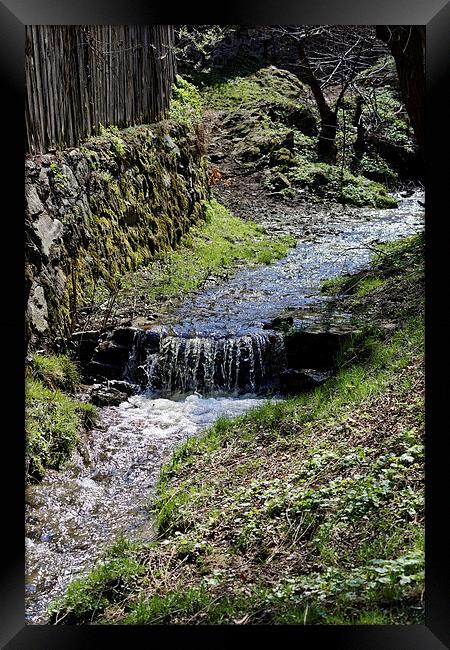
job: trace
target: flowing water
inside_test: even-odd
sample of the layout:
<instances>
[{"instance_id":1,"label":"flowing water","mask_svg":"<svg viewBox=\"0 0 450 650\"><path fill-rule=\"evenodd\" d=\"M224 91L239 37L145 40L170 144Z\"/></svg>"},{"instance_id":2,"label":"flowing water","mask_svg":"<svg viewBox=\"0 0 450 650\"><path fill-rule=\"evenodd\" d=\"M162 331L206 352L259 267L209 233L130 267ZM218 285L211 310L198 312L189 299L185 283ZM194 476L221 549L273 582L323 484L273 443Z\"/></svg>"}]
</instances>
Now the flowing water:
<instances>
[{"instance_id":1,"label":"flowing water","mask_svg":"<svg viewBox=\"0 0 450 650\"><path fill-rule=\"evenodd\" d=\"M286 366L281 335L262 327L283 310L316 307L327 300L319 294L318 287L323 279L358 270L367 264L373 252L373 242L392 240L422 230L424 214L417 201L424 195L417 193L401 202L400 208L390 210L348 209L328 217L321 216L305 238L303 222L286 224L297 239L297 244L285 258L271 265L243 269L227 282L217 283L189 297L164 325L150 332L138 331L126 373L132 378L138 371L145 374L146 390L118 406L102 408L100 422L85 438L70 463L60 472L50 471L40 485L28 486L26 494L26 619L28 623L45 623L48 603L62 593L71 579L86 572L101 555L103 547L121 532L130 537L151 540L154 535L150 505L160 467L177 444L206 428L221 415L238 415L266 401L268 395L276 393L278 373Z\"/></svg>"},{"instance_id":2,"label":"flowing water","mask_svg":"<svg viewBox=\"0 0 450 650\"><path fill-rule=\"evenodd\" d=\"M273 264L256 268L244 268L226 283L215 284L207 290L203 290L176 310L165 324L171 327L176 334L187 333L206 336L218 336L247 334L260 331L262 326L287 308L306 308L318 305L326 300L319 292L319 285L324 279L357 271L367 265L374 253L374 242L391 241L414 233L422 229L424 211L417 200L424 200L424 192L417 191L412 196L401 199L397 209L343 208L331 214L319 213L317 219L307 224L308 235L304 234L305 227L300 217L299 221L286 224L289 231L297 238L297 244L286 257ZM268 228L281 226L269 223Z\"/></svg>"},{"instance_id":3,"label":"flowing water","mask_svg":"<svg viewBox=\"0 0 450 650\"><path fill-rule=\"evenodd\" d=\"M77 454L66 469L60 472L50 471L42 483L27 489L26 588L26 615L28 623L45 623L47 605L56 595L61 594L72 578L86 571L101 554L102 546L122 532L131 538L149 541L153 536L152 520L149 507L160 467L175 446L214 422L221 415L238 415L265 401L251 396L232 399L221 397L203 398L197 395L191 395L179 400L156 398L144 394L131 397L118 407L102 408L101 424L86 437L81 454Z\"/></svg>"}]
</instances>

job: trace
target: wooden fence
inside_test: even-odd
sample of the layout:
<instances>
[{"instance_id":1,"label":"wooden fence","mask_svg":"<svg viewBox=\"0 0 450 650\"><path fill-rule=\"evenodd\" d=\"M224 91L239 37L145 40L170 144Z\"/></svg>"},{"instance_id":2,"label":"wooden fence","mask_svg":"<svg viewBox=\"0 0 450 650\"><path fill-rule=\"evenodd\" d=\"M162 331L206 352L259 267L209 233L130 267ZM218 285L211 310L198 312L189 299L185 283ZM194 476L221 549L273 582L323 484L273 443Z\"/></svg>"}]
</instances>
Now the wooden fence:
<instances>
[{"instance_id":1,"label":"wooden fence","mask_svg":"<svg viewBox=\"0 0 450 650\"><path fill-rule=\"evenodd\" d=\"M26 26L26 151L33 154L52 149L77 145L84 137L98 132L99 124L124 126L155 121L162 118L168 106L175 73L175 60L173 51L174 33L172 25L73 26Z\"/></svg>"}]
</instances>

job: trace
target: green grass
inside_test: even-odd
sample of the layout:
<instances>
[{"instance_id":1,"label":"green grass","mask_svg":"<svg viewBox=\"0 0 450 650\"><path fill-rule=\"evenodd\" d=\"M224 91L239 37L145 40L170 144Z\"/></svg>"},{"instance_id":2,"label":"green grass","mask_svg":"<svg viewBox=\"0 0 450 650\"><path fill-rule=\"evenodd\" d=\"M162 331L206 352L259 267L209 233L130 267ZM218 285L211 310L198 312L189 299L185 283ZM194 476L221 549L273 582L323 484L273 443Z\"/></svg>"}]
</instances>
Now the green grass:
<instances>
[{"instance_id":1,"label":"green grass","mask_svg":"<svg viewBox=\"0 0 450 650\"><path fill-rule=\"evenodd\" d=\"M384 284L384 280L380 278L370 278L361 281L358 286L356 293L359 296L363 296L371 293L375 289L382 286Z\"/></svg>"},{"instance_id":2,"label":"green grass","mask_svg":"<svg viewBox=\"0 0 450 650\"><path fill-rule=\"evenodd\" d=\"M357 296L361 297L370 294L376 289L383 286L386 280L379 277L364 277L365 275L369 275L371 272L363 271L358 279L350 277L339 277L327 279L321 283L321 291L329 295L336 295L350 291Z\"/></svg>"},{"instance_id":3,"label":"green grass","mask_svg":"<svg viewBox=\"0 0 450 650\"><path fill-rule=\"evenodd\" d=\"M74 581L69 585L64 601L69 607L63 621L58 614L61 600L54 601L49 609L52 622L69 624L73 621L87 623L91 621L93 614L99 615L105 607L113 602L116 595L121 595L134 584L138 576L142 575L143 567L139 560L140 544L133 543L119 536L115 542L108 550L104 559L86 578Z\"/></svg>"},{"instance_id":4,"label":"green grass","mask_svg":"<svg viewBox=\"0 0 450 650\"><path fill-rule=\"evenodd\" d=\"M28 367L28 371L34 379L41 381L44 385L50 388L58 388L72 392L76 389L80 382L79 370L75 362L65 355L57 354L50 354L46 355L35 353L32 357L31 361Z\"/></svg>"},{"instance_id":5,"label":"green grass","mask_svg":"<svg viewBox=\"0 0 450 650\"><path fill-rule=\"evenodd\" d=\"M78 401L72 395L80 383L79 371L75 362L65 355L59 354L44 354L34 353L26 369L26 481L43 479L47 468L58 469L70 456L79 439L80 430L84 427L89 428L94 424L96 417L96 408L91 404Z\"/></svg>"},{"instance_id":6,"label":"green grass","mask_svg":"<svg viewBox=\"0 0 450 650\"><path fill-rule=\"evenodd\" d=\"M377 245L370 267L354 275L329 280L322 284L321 289L324 293L339 297L343 309L352 313L354 323L359 327L364 327L369 321L390 327L414 314L422 318L424 311L424 234L420 233L394 242L389 242Z\"/></svg>"},{"instance_id":7,"label":"green grass","mask_svg":"<svg viewBox=\"0 0 450 650\"><path fill-rule=\"evenodd\" d=\"M42 479L49 468L58 469L69 458L79 439L80 430L84 427L88 428L92 426L96 418L96 408L89 403L80 402L59 389L51 388L39 380L28 377L26 384L26 473L27 481Z\"/></svg>"},{"instance_id":8,"label":"green grass","mask_svg":"<svg viewBox=\"0 0 450 650\"><path fill-rule=\"evenodd\" d=\"M261 226L234 216L222 205L213 199L208 205L206 211L206 223L192 227L187 235L183 237L178 248L164 256L161 275L155 279L155 284L150 290L150 297L154 298L159 295L179 295L196 288L210 275L221 271L225 268L244 262L257 264L261 263L268 264L286 255L289 247L295 242L289 235L276 238L270 237Z\"/></svg>"}]
</instances>

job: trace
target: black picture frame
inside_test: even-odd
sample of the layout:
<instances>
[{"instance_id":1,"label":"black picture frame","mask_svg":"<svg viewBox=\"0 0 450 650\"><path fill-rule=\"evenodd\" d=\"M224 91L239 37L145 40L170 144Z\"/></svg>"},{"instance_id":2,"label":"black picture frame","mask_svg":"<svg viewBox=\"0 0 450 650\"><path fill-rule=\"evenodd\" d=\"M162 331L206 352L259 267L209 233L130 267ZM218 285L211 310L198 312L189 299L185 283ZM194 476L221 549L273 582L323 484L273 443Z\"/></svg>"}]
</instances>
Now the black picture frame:
<instances>
[{"instance_id":1,"label":"black picture frame","mask_svg":"<svg viewBox=\"0 0 450 650\"><path fill-rule=\"evenodd\" d=\"M272 645L289 636L289 642L305 648L320 646L345 650L436 650L450 646L449 587L449 548L445 515L447 462L442 446L448 430L446 408L449 403L448 381L441 373L450 367L447 341L450 322L444 294L449 240L443 233L450 218L444 194L449 183L447 165L440 155L442 151L450 155L448 136L449 129L445 91L449 85L450 55L450 3L445 0L329 0L285 0L245 3L229 2L224 6L187 6L171 10L160 3L156 6L137 0L71 0L3 0L0 4L0 62L2 93L1 183L3 191L3 233L0 258L3 264L0 321L4 355L3 380L3 460L0 471L4 509L0 582L0 646L8 649L95 648L108 644L113 647L138 648L151 643L178 644L189 647L192 642L224 647L238 640ZM426 24L427 52L426 249L426 624L403 626L206 626L202 627L36 626L24 625L24 487L22 483L24 458L24 312L23 177L23 148L20 133L24 134L24 25L41 24L130 24L134 23L245 24ZM12 417L7 424L6 412Z\"/></svg>"}]
</instances>

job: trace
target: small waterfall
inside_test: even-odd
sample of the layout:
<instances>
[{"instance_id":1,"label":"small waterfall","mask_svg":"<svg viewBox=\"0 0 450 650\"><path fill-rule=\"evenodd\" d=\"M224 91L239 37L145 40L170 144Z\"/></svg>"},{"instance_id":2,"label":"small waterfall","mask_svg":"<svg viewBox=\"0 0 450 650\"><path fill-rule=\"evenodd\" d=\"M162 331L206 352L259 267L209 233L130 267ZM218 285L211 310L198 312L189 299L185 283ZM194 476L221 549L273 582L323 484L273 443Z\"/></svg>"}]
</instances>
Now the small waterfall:
<instances>
[{"instance_id":1,"label":"small waterfall","mask_svg":"<svg viewBox=\"0 0 450 650\"><path fill-rule=\"evenodd\" d=\"M177 393L185 394L195 392L205 395L220 393L232 394L259 393L268 389L277 387L280 372L286 368L286 358L282 335L264 332L244 336L221 338L175 336L159 335L159 347L155 350L155 338L151 346L145 336L135 342L140 349L131 353L129 366L134 368L134 377L140 373L142 383L142 371L144 370L148 387L160 395L167 396ZM142 348L146 348L146 361L142 363Z\"/></svg>"},{"instance_id":2,"label":"small waterfall","mask_svg":"<svg viewBox=\"0 0 450 650\"><path fill-rule=\"evenodd\" d=\"M124 379L133 383L139 384L143 387L152 388L153 367L157 362L159 355L160 344L162 336L162 332L142 330L137 330L134 334L133 340L126 367L124 373Z\"/></svg>"}]
</instances>

